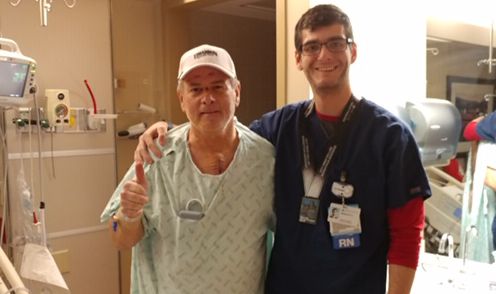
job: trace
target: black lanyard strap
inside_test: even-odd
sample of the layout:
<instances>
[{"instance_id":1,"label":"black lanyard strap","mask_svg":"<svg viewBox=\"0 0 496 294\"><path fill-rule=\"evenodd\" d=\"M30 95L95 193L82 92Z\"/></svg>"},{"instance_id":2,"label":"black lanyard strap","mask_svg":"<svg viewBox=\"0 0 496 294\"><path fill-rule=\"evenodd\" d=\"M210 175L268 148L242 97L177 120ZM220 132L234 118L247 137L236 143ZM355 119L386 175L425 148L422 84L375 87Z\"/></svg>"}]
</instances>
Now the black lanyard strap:
<instances>
[{"instance_id":1,"label":"black lanyard strap","mask_svg":"<svg viewBox=\"0 0 496 294\"><path fill-rule=\"evenodd\" d=\"M323 177L324 177L328 167L332 160L339 145L343 143L350 124L354 117L353 114L360 102L356 97L352 95L349 100L344 109L344 114L341 118L337 130L337 135L335 144L329 143L328 151L323 161L318 169L318 173ZM301 135L302 146L303 168L311 168L317 171L316 167L312 161L311 150L311 134L310 130L312 123L309 116L315 111L315 104L313 99L302 114L299 123L299 127Z\"/></svg>"}]
</instances>

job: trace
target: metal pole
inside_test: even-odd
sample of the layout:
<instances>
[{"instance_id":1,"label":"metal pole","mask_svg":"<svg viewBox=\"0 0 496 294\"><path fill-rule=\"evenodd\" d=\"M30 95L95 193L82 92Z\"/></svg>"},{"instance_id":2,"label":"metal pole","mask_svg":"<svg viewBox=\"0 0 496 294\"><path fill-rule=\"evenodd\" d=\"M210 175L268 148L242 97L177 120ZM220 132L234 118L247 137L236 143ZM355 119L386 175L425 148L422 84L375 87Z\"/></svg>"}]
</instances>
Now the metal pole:
<instances>
[{"instance_id":1,"label":"metal pole","mask_svg":"<svg viewBox=\"0 0 496 294\"><path fill-rule=\"evenodd\" d=\"M492 73L493 59L493 29L494 21L491 21L490 31L489 49L489 53L488 66L489 68L488 71L490 75Z\"/></svg>"}]
</instances>

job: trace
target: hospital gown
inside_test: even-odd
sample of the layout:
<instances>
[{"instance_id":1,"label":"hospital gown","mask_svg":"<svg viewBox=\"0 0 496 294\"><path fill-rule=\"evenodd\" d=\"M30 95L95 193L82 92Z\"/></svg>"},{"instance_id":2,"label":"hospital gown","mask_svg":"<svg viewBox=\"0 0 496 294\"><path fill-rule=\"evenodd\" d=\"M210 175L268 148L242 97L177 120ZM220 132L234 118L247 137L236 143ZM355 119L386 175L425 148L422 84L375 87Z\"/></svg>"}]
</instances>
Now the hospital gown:
<instances>
[{"instance_id":1,"label":"hospital gown","mask_svg":"<svg viewBox=\"0 0 496 294\"><path fill-rule=\"evenodd\" d=\"M273 186L274 148L270 143L238 122L236 127L239 138L239 144L233 160L228 168L220 175L203 174L193 163L187 142L189 124L182 125L169 132L167 142L163 149L164 156L154 164L145 166L146 176L149 182L149 203L145 206L143 222L146 236L133 248L131 281L132 287L131 293L262 293L266 262L265 249L267 231L273 220ZM120 194L124 182L134 177L134 166L132 166L112 196L101 217L102 221L108 220L118 209L120 201ZM187 202L193 198L202 203L205 215L199 222L178 217L179 211L185 209Z\"/></svg>"}]
</instances>

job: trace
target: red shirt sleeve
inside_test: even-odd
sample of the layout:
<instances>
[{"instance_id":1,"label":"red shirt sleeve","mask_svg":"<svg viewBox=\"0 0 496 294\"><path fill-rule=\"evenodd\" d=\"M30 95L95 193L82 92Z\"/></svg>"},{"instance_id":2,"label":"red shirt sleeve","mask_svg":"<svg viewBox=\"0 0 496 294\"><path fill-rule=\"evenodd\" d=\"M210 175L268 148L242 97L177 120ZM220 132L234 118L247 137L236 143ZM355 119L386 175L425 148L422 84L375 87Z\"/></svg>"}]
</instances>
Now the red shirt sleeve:
<instances>
[{"instance_id":1,"label":"red shirt sleeve","mask_svg":"<svg viewBox=\"0 0 496 294\"><path fill-rule=\"evenodd\" d=\"M465 127L463 135L466 140L471 141L478 141L481 139L476 130L478 120L472 120Z\"/></svg>"},{"instance_id":2,"label":"red shirt sleeve","mask_svg":"<svg viewBox=\"0 0 496 294\"><path fill-rule=\"evenodd\" d=\"M442 170L446 172L448 174L456 179L461 182L463 181L463 176L460 171L459 167L459 163L457 159L456 158L452 158L454 159L451 159L448 165L443 167L442 166Z\"/></svg>"},{"instance_id":3,"label":"red shirt sleeve","mask_svg":"<svg viewBox=\"0 0 496 294\"><path fill-rule=\"evenodd\" d=\"M417 197L407 202L404 206L397 208L392 208L388 210L388 217L390 237L390 245L388 253L388 260L390 264L395 264L404 266L415 269L418 264L419 254L423 228L424 226L425 213L423 199L422 197Z\"/></svg>"}]
</instances>

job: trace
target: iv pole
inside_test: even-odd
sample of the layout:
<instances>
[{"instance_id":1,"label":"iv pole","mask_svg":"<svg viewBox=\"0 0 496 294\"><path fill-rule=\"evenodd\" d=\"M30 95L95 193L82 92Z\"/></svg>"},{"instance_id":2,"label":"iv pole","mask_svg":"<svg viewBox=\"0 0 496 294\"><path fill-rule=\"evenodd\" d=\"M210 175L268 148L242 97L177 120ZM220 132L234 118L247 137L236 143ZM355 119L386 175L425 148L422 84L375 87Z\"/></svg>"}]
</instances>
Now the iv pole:
<instances>
[{"instance_id":1,"label":"iv pole","mask_svg":"<svg viewBox=\"0 0 496 294\"><path fill-rule=\"evenodd\" d=\"M491 23L489 33L489 46L488 59L482 59L477 62L477 66L479 66L482 64L487 64L488 66L488 73L491 74L492 72L492 68L495 64L496 66L496 59L493 59L493 33L494 21L491 21Z\"/></svg>"},{"instance_id":2,"label":"iv pole","mask_svg":"<svg viewBox=\"0 0 496 294\"><path fill-rule=\"evenodd\" d=\"M51 4L54 0L34 0L39 3L40 19L41 26L47 27L48 23L48 14L51 10ZM76 4L76 0L72 0L72 4L69 4L67 0L64 0L64 4L69 8L73 8ZM14 0L15 2L11 0L10 4L15 7L19 5L19 3L23 0Z\"/></svg>"},{"instance_id":3,"label":"iv pole","mask_svg":"<svg viewBox=\"0 0 496 294\"><path fill-rule=\"evenodd\" d=\"M488 66L489 64L488 72L491 73L492 73L492 68L494 60L493 59L493 29L494 21L491 21L491 24L489 32L490 32L489 43L489 55L488 53L489 58L487 59L489 59Z\"/></svg>"},{"instance_id":4,"label":"iv pole","mask_svg":"<svg viewBox=\"0 0 496 294\"><path fill-rule=\"evenodd\" d=\"M48 24L48 12L50 11L51 7L51 3L48 3L47 0L36 0L39 1L40 16L41 26L47 26Z\"/></svg>"}]
</instances>

